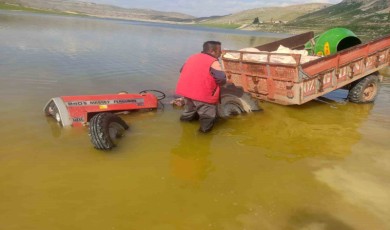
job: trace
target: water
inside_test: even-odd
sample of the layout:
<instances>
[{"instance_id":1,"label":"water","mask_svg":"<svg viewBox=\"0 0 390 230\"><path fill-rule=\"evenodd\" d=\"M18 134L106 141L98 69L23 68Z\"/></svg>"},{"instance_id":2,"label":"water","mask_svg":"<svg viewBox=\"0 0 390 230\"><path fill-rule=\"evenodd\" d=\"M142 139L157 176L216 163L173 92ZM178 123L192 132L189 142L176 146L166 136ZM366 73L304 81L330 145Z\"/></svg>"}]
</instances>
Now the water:
<instances>
[{"instance_id":1,"label":"water","mask_svg":"<svg viewBox=\"0 0 390 230\"><path fill-rule=\"evenodd\" d=\"M344 102L345 92L337 92L323 99L300 106L283 106L267 103L260 103L264 111L219 121L212 133L203 136L197 133L198 123L182 123L177 120L182 110L170 106L179 70L187 56L200 50L204 40L221 40L225 49L235 49L259 45L284 36L264 33L237 32L185 26L45 15L0 11L0 135L2 139L0 147L0 229L14 230L91 229L271 229L339 229L390 229L390 142L390 84L384 84L375 104L360 105ZM63 95L113 93L121 91L138 92L145 89L159 89L169 96L163 100L164 107L157 111L132 113L121 117L131 126L117 148L110 152L94 150L89 140L87 128L61 128L50 118L44 116L42 109L50 98Z\"/></svg>"}]
</instances>

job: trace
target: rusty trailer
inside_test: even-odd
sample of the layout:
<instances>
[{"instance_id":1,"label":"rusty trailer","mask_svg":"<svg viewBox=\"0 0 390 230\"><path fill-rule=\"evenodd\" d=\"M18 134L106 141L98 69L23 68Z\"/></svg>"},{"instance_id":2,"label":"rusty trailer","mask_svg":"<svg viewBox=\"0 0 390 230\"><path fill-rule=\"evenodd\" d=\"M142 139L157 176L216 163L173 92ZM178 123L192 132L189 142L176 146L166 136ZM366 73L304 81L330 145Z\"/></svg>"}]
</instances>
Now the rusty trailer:
<instances>
[{"instance_id":1,"label":"rusty trailer","mask_svg":"<svg viewBox=\"0 0 390 230\"><path fill-rule=\"evenodd\" d=\"M269 52L276 49L280 44L292 49L303 49L306 42L313 38L313 33L310 32L284 39L257 47L261 52L254 52L234 50L223 50L222 55L222 60L228 81L236 86L241 88L255 98L265 101L286 105L300 105L340 88L348 88L351 93L352 88L365 78L368 79L359 85L362 95L352 95L349 99L358 103L372 102L377 94L379 85L374 83L379 82L381 77L378 73L378 70L390 65L390 34L386 36L361 44L339 51L336 53L303 63L301 63L302 56L300 54L280 53ZM292 63L276 63L271 60L276 57L279 58L287 57L295 61ZM243 57L251 54L264 56L263 60L248 60ZM236 55L237 59L225 58L227 53ZM363 99L356 98L363 97Z\"/></svg>"}]
</instances>

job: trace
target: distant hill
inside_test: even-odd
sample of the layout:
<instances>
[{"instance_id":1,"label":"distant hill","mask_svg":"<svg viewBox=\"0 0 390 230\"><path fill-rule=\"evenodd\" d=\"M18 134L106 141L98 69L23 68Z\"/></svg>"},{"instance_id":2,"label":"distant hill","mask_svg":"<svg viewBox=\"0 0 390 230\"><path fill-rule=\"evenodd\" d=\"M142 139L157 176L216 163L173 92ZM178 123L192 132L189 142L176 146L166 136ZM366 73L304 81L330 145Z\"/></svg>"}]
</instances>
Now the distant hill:
<instances>
[{"instance_id":1,"label":"distant hill","mask_svg":"<svg viewBox=\"0 0 390 230\"><path fill-rule=\"evenodd\" d=\"M77 14L98 17L122 19L130 20L153 21L159 21L176 22L187 21L191 20L195 18L193 16L175 12L167 12L157 11L145 9L130 9L124 8L108 5L90 3L74 0L0 0L0 3L4 3L9 4L35 9L72 14Z\"/></svg>"},{"instance_id":2,"label":"distant hill","mask_svg":"<svg viewBox=\"0 0 390 230\"><path fill-rule=\"evenodd\" d=\"M296 5L281 7L270 7L258 8L242 11L237 13L219 17L211 18L205 18L202 20L197 20L198 23L211 24L233 24L239 26L247 24L252 24L256 18L257 18L260 23L273 23L279 21L286 23L299 17L307 14L313 12L320 10L330 6L330 4L315 3L313 4L306 4Z\"/></svg>"},{"instance_id":3,"label":"distant hill","mask_svg":"<svg viewBox=\"0 0 390 230\"><path fill-rule=\"evenodd\" d=\"M289 23L288 26L293 27L311 27L328 28L338 26L342 26L350 29L356 33L364 34L365 36L374 37L390 33L390 0L345 0L340 3L305 15L299 17L295 20Z\"/></svg>"},{"instance_id":4,"label":"distant hill","mask_svg":"<svg viewBox=\"0 0 390 230\"><path fill-rule=\"evenodd\" d=\"M229 26L247 30L254 30L274 32L291 33L295 34L307 31L312 31L319 33L335 27L342 27L350 29L364 40L366 40L385 35L390 33L390 0L343 0L341 3L333 5L327 4L307 4L282 7L271 7L248 10L225 16L216 18L201 20L197 22L210 25L216 24Z\"/></svg>"}]
</instances>

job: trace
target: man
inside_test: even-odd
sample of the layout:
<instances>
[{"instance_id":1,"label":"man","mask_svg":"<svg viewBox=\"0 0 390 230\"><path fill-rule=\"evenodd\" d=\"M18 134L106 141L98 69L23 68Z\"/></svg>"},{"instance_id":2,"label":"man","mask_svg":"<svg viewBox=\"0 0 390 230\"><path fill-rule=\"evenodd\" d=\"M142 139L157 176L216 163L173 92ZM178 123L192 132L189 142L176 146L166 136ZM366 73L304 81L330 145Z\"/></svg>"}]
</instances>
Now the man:
<instances>
[{"instance_id":1,"label":"man","mask_svg":"<svg viewBox=\"0 0 390 230\"><path fill-rule=\"evenodd\" d=\"M217 114L217 103L219 102L220 90L220 86L226 83L226 76L222 69L218 59L221 55L221 42L217 41L206 41L203 45L203 51L189 57L181 69L176 89L176 94L183 96L185 101L184 111L179 119L183 121L191 121L199 118L200 124L199 131L206 133L212 130Z\"/></svg>"}]
</instances>

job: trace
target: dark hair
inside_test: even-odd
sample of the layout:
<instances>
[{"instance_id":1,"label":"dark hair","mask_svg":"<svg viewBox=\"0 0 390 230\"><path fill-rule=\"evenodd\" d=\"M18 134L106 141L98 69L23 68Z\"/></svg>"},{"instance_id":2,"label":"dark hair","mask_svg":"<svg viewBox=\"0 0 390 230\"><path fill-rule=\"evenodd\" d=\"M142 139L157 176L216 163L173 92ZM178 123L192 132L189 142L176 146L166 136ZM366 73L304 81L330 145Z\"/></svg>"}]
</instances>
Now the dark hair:
<instances>
[{"instance_id":1,"label":"dark hair","mask_svg":"<svg viewBox=\"0 0 390 230\"><path fill-rule=\"evenodd\" d=\"M203 43L203 53L210 53L211 51L215 51L217 50L217 46L221 46L221 42L217 41L207 41Z\"/></svg>"}]
</instances>

